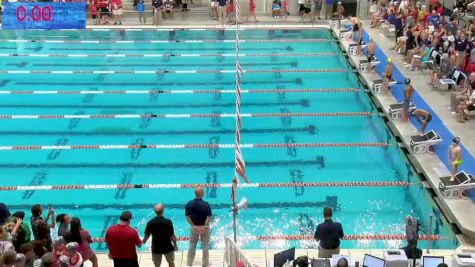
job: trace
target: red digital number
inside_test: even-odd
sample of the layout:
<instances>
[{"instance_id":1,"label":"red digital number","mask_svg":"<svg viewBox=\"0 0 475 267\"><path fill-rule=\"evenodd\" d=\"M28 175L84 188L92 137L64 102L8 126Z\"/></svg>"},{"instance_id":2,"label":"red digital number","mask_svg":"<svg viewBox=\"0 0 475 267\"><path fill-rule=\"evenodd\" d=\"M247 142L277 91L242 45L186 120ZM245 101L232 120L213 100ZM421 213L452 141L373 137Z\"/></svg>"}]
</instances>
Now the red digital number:
<instances>
[{"instance_id":1,"label":"red digital number","mask_svg":"<svg viewBox=\"0 0 475 267\"><path fill-rule=\"evenodd\" d=\"M23 6L19 6L21 7L18 7L16 11L17 19L17 20L22 22L23 21L27 18L28 14L28 13L27 9Z\"/></svg>"},{"instance_id":2,"label":"red digital number","mask_svg":"<svg viewBox=\"0 0 475 267\"><path fill-rule=\"evenodd\" d=\"M53 11L51 6L48 6L44 7L42 11L41 16L44 21L50 21L52 19L53 15Z\"/></svg>"},{"instance_id":3,"label":"red digital number","mask_svg":"<svg viewBox=\"0 0 475 267\"><path fill-rule=\"evenodd\" d=\"M36 21L40 21L42 19L41 16L42 14L42 10L40 6L36 6L32 9L31 13L32 11L31 15L33 20Z\"/></svg>"}]
</instances>

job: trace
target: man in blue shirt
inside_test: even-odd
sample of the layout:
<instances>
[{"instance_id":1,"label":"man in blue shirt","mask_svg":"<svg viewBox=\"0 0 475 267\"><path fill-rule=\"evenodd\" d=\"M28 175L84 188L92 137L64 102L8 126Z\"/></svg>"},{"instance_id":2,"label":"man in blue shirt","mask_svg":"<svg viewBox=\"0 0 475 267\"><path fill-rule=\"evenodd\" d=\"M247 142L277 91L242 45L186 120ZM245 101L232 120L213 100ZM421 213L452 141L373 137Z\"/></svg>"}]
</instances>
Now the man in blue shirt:
<instances>
[{"instance_id":1,"label":"man in blue shirt","mask_svg":"<svg viewBox=\"0 0 475 267\"><path fill-rule=\"evenodd\" d=\"M440 19L436 11L437 10L433 10L431 14L431 15L428 16L427 21L430 22L428 21L432 22L432 23L436 29L438 28L440 23Z\"/></svg>"},{"instance_id":2,"label":"man in blue shirt","mask_svg":"<svg viewBox=\"0 0 475 267\"><path fill-rule=\"evenodd\" d=\"M203 256L202 259L202 266L205 267L209 266L209 254L210 226L209 226L211 219L212 215L211 208L208 202L203 200L204 193L204 189L201 187L197 187L195 190L195 198L187 203L185 210L186 219L191 226L190 243L187 260L187 266L192 266L195 256L197 243L200 238L202 245Z\"/></svg>"},{"instance_id":3,"label":"man in blue shirt","mask_svg":"<svg viewBox=\"0 0 475 267\"><path fill-rule=\"evenodd\" d=\"M332 209L329 207L324 207L323 213L325 221L317 226L314 237L317 242L319 241L319 249L318 258L331 258L333 254L340 254L340 240L344 235L342 227L340 223L332 221Z\"/></svg>"},{"instance_id":4,"label":"man in blue shirt","mask_svg":"<svg viewBox=\"0 0 475 267\"><path fill-rule=\"evenodd\" d=\"M218 15L221 26L224 26L226 19L226 8L227 0L218 0Z\"/></svg>"},{"instance_id":5,"label":"man in blue shirt","mask_svg":"<svg viewBox=\"0 0 475 267\"><path fill-rule=\"evenodd\" d=\"M154 18L153 21L154 21L154 25L159 25L161 22L162 16L163 0L153 0L152 2Z\"/></svg>"}]
</instances>

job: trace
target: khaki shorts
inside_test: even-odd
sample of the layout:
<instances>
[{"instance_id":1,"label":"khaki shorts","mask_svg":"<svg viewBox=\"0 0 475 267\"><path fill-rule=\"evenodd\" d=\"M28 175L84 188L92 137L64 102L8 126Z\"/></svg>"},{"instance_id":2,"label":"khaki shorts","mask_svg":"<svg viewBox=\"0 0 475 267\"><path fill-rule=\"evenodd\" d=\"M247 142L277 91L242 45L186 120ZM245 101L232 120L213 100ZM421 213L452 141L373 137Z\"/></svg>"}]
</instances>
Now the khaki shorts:
<instances>
[{"instance_id":1,"label":"khaki shorts","mask_svg":"<svg viewBox=\"0 0 475 267\"><path fill-rule=\"evenodd\" d=\"M123 15L123 8L118 8L120 9L113 9L112 12L113 15Z\"/></svg>"}]
</instances>

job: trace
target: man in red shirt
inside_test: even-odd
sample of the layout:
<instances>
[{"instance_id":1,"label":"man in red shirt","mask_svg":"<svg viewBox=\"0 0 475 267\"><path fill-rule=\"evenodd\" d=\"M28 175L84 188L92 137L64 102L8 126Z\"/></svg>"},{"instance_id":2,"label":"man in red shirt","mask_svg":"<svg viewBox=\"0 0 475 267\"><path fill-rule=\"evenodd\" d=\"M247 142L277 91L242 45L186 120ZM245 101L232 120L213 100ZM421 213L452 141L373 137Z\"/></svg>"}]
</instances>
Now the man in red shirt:
<instances>
[{"instance_id":1,"label":"man in red shirt","mask_svg":"<svg viewBox=\"0 0 475 267\"><path fill-rule=\"evenodd\" d=\"M137 257L136 246L141 248L142 242L138 234L137 230L129 226L132 218L132 213L129 211L125 211L121 214L119 224L110 227L107 231L106 235L105 240L109 249L109 255L112 259L114 263L114 267L139 267Z\"/></svg>"}]
</instances>

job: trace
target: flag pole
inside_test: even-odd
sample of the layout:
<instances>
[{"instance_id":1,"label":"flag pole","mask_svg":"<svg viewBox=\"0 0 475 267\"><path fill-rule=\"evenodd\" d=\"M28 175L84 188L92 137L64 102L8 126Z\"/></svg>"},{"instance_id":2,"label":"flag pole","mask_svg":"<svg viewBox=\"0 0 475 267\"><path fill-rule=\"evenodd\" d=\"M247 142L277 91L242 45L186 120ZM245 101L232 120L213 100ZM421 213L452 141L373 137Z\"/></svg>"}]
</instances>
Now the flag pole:
<instances>
[{"instance_id":1,"label":"flag pole","mask_svg":"<svg viewBox=\"0 0 475 267\"><path fill-rule=\"evenodd\" d=\"M240 115L241 90L240 85L240 77L242 68L241 68L239 59L240 47L239 27L240 19L240 10L239 1L235 0L236 28L236 115L236 125L235 160L235 168L233 181L232 186L232 195L233 229L233 239L236 245L237 243L237 216L238 210L236 206L237 189L238 177L238 169L241 166L239 160L242 160L242 156L240 152L240 130L241 126Z\"/></svg>"}]
</instances>

